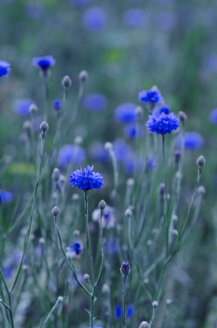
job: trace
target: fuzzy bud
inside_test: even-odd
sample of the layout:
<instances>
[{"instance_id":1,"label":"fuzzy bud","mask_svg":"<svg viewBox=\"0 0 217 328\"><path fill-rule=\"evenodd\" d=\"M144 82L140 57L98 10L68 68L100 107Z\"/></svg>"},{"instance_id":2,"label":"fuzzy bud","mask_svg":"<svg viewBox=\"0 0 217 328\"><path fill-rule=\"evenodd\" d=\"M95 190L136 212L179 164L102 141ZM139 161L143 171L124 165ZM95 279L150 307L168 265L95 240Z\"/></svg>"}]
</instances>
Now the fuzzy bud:
<instances>
[{"instance_id":1,"label":"fuzzy bud","mask_svg":"<svg viewBox=\"0 0 217 328\"><path fill-rule=\"evenodd\" d=\"M198 194L202 194L201 195L206 193L206 191L205 187L201 185L202 186L199 186L197 190Z\"/></svg>"},{"instance_id":2,"label":"fuzzy bud","mask_svg":"<svg viewBox=\"0 0 217 328\"><path fill-rule=\"evenodd\" d=\"M127 208L125 212L125 217L128 217L126 218L132 217L132 210L129 208Z\"/></svg>"},{"instance_id":3,"label":"fuzzy bud","mask_svg":"<svg viewBox=\"0 0 217 328\"><path fill-rule=\"evenodd\" d=\"M136 181L132 178L129 178L127 181L127 186L132 187L130 186L134 186L135 182Z\"/></svg>"},{"instance_id":4,"label":"fuzzy bud","mask_svg":"<svg viewBox=\"0 0 217 328\"><path fill-rule=\"evenodd\" d=\"M136 107L135 111L137 116L138 116L139 119L142 119L143 117L143 108L141 106L137 106L139 107Z\"/></svg>"},{"instance_id":5,"label":"fuzzy bud","mask_svg":"<svg viewBox=\"0 0 217 328\"><path fill-rule=\"evenodd\" d=\"M52 177L53 181L57 182L59 180L60 176L60 172L58 168L54 168L53 172L52 173Z\"/></svg>"},{"instance_id":6,"label":"fuzzy bud","mask_svg":"<svg viewBox=\"0 0 217 328\"><path fill-rule=\"evenodd\" d=\"M158 305L159 305L157 301L155 301L152 303L152 307L155 309L157 309Z\"/></svg>"},{"instance_id":7,"label":"fuzzy bud","mask_svg":"<svg viewBox=\"0 0 217 328\"><path fill-rule=\"evenodd\" d=\"M71 86L72 82L70 77L67 75L62 79L61 85L62 83L63 88L67 89Z\"/></svg>"},{"instance_id":8,"label":"fuzzy bud","mask_svg":"<svg viewBox=\"0 0 217 328\"><path fill-rule=\"evenodd\" d=\"M148 322L144 321L142 321L139 326L139 328L150 328L150 326Z\"/></svg>"},{"instance_id":9,"label":"fuzzy bud","mask_svg":"<svg viewBox=\"0 0 217 328\"><path fill-rule=\"evenodd\" d=\"M90 277L90 275L86 273L83 275L83 277L86 282L89 281Z\"/></svg>"},{"instance_id":10,"label":"fuzzy bud","mask_svg":"<svg viewBox=\"0 0 217 328\"><path fill-rule=\"evenodd\" d=\"M108 142L106 142L104 146L104 148L108 151L112 150L113 148L113 147L112 143Z\"/></svg>"},{"instance_id":11,"label":"fuzzy bud","mask_svg":"<svg viewBox=\"0 0 217 328\"><path fill-rule=\"evenodd\" d=\"M23 129L28 133L26 134L30 135L32 126L30 121L28 120L23 123Z\"/></svg>"},{"instance_id":12,"label":"fuzzy bud","mask_svg":"<svg viewBox=\"0 0 217 328\"><path fill-rule=\"evenodd\" d=\"M75 193L74 195L73 193L72 200L74 201L78 201L80 198L79 194Z\"/></svg>"},{"instance_id":13,"label":"fuzzy bud","mask_svg":"<svg viewBox=\"0 0 217 328\"><path fill-rule=\"evenodd\" d=\"M202 168L204 165L206 161L203 155L199 156L196 162L198 167Z\"/></svg>"},{"instance_id":14,"label":"fuzzy bud","mask_svg":"<svg viewBox=\"0 0 217 328\"><path fill-rule=\"evenodd\" d=\"M110 288L108 284L105 283L102 287L102 291L104 294L108 294L110 292Z\"/></svg>"},{"instance_id":15,"label":"fuzzy bud","mask_svg":"<svg viewBox=\"0 0 217 328\"><path fill-rule=\"evenodd\" d=\"M178 165L181 158L181 152L178 150L176 150L174 154L175 165L176 163Z\"/></svg>"},{"instance_id":16,"label":"fuzzy bud","mask_svg":"<svg viewBox=\"0 0 217 328\"><path fill-rule=\"evenodd\" d=\"M84 70L80 72L79 75L79 79L81 83L85 83L86 82L88 78L88 74L87 71Z\"/></svg>"},{"instance_id":17,"label":"fuzzy bud","mask_svg":"<svg viewBox=\"0 0 217 328\"><path fill-rule=\"evenodd\" d=\"M121 266L120 270L124 278L125 278L129 275L131 270L130 267L129 263L126 261L124 261Z\"/></svg>"},{"instance_id":18,"label":"fuzzy bud","mask_svg":"<svg viewBox=\"0 0 217 328\"><path fill-rule=\"evenodd\" d=\"M32 114L36 114L38 111L38 109L36 105L35 104L31 104L29 108L29 112Z\"/></svg>"},{"instance_id":19,"label":"fuzzy bud","mask_svg":"<svg viewBox=\"0 0 217 328\"><path fill-rule=\"evenodd\" d=\"M98 207L100 210L104 210L106 206L106 202L103 200L101 200L98 205Z\"/></svg>"},{"instance_id":20,"label":"fuzzy bud","mask_svg":"<svg viewBox=\"0 0 217 328\"><path fill-rule=\"evenodd\" d=\"M187 119L187 115L182 111L179 111L178 116L181 122L184 124Z\"/></svg>"},{"instance_id":21,"label":"fuzzy bud","mask_svg":"<svg viewBox=\"0 0 217 328\"><path fill-rule=\"evenodd\" d=\"M52 210L52 214L54 217L58 216L60 211L58 207L56 206L54 206Z\"/></svg>"},{"instance_id":22,"label":"fuzzy bud","mask_svg":"<svg viewBox=\"0 0 217 328\"><path fill-rule=\"evenodd\" d=\"M165 184L163 183L161 183L158 188L158 192L161 197L162 199L165 193Z\"/></svg>"},{"instance_id":23,"label":"fuzzy bud","mask_svg":"<svg viewBox=\"0 0 217 328\"><path fill-rule=\"evenodd\" d=\"M63 296L59 296L58 298L58 302L63 302Z\"/></svg>"},{"instance_id":24,"label":"fuzzy bud","mask_svg":"<svg viewBox=\"0 0 217 328\"><path fill-rule=\"evenodd\" d=\"M48 131L49 127L48 123L46 121L42 121L44 122L41 122L40 126L40 130L41 132L42 138L45 138L46 132Z\"/></svg>"}]
</instances>

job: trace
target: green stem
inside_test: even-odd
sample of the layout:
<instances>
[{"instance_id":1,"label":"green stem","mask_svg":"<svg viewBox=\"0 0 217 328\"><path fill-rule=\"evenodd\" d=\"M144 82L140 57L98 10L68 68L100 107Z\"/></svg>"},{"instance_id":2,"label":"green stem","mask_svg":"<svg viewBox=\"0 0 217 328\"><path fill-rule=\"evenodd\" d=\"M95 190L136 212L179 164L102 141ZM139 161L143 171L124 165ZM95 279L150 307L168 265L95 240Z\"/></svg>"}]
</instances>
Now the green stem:
<instances>
[{"instance_id":1,"label":"green stem","mask_svg":"<svg viewBox=\"0 0 217 328\"><path fill-rule=\"evenodd\" d=\"M59 304L60 303L62 303L62 300L59 296L55 303L53 307L51 309L47 315L43 320L40 325L39 328L41 328L45 327L45 325L49 320L51 316Z\"/></svg>"},{"instance_id":2,"label":"green stem","mask_svg":"<svg viewBox=\"0 0 217 328\"><path fill-rule=\"evenodd\" d=\"M126 328L126 303L125 299L126 291L126 278L124 275L122 278L122 299L123 315L123 328Z\"/></svg>"}]
</instances>

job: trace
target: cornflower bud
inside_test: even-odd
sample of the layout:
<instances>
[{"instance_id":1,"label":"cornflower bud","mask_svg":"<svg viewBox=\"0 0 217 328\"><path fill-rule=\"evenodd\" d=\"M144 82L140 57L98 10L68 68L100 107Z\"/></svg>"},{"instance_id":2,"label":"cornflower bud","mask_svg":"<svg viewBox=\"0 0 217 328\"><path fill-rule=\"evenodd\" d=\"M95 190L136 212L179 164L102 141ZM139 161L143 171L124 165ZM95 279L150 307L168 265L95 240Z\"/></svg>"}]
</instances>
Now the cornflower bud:
<instances>
[{"instance_id":1,"label":"cornflower bud","mask_svg":"<svg viewBox=\"0 0 217 328\"><path fill-rule=\"evenodd\" d=\"M85 83L86 82L88 78L88 74L87 71L84 70L80 72L79 75L79 79L81 83Z\"/></svg>"},{"instance_id":2,"label":"cornflower bud","mask_svg":"<svg viewBox=\"0 0 217 328\"><path fill-rule=\"evenodd\" d=\"M54 206L51 212L52 212L52 213L54 217L58 216L60 211L58 207L56 206Z\"/></svg>"},{"instance_id":3,"label":"cornflower bud","mask_svg":"<svg viewBox=\"0 0 217 328\"><path fill-rule=\"evenodd\" d=\"M61 83L63 87L63 88L67 89L71 86L72 82L70 77L67 75L65 76L64 76Z\"/></svg>"},{"instance_id":4,"label":"cornflower bud","mask_svg":"<svg viewBox=\"0 0 217 328\"><path fill-rule=\"evenodd\" d=\"M106 202L103 200L101 200L98 205L98 207L100 210L104 210L106 206Z\"/></svg>"},{"instance_id":5,"label":"cornflower bud","mask_svg":"<svg viewBox=\"0 0 217 328\"><path fill-rule=\"evenodd\" d=\"M120 270L124 278L125 278L129 275L131 270L130 267L129 263L126 261L124 261L121 266Z\"/></svg>"},{"instance_id":6,"label":"cornflower bud","mask_svg":"<svg viewBox=\"0 0 217 328\"><path fill-rule=\"evenodd\" d=\"M40 127L41 134L43 139L45 138L46 134L47 130L48 132L49 127L48 123L46 121L42 121L44 122L41 122Z\"/></svg>"}]
</instances>

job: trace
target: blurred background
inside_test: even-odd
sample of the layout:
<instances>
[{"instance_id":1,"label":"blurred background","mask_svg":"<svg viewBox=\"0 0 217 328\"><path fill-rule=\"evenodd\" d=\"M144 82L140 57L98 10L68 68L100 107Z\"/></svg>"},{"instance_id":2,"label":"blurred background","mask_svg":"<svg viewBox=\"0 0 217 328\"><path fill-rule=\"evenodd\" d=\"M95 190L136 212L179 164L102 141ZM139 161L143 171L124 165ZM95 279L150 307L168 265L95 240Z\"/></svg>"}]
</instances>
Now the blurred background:
<instances>
[{"instance_id":1,"label":"blurred background","mask_svg":"<svg viewBox=\"0 0 217 328\"><path fill-rule=\"evenodd\" d=\"M195 131L202 136L202 144L195 149L188 151L185 169L184 185L192 186L195 159L202 153L207 159L203 180L206 190L205 200L199 222L185 247L177 258L177 263L168 274L166 297L171 297L176 300L176 307L169 320L168 327L178 327L175 323L179 317L180 327L217 327L217 259L216 255L217 237L216 195L217 187L217 134L216 129L217 119L213 119L210 113L217 105L217 45L216 41L217 19L217 2L213 0L109 0L39 0L35 1L23 0L0 0L0 59L11 63L11 76L0 83L0 156L15 157L20 164L23 160L14 141L21 143L20 132L28 112L18 106L17 100L33 100L39 108L43 103L41 97L42 87L38 72L32 64L32 58L51 54L57 60L49 79L50 121L55 121L55 113L52 108L52 101L62 97L61 81L64 75L69 75L72 80L72 88L69 95L68 106L73 108L77 100L79 72L85 69L89 75L84 94L78 110L77 124L70 127L65 143L73 142L80 135L91 159L91 145L99 141L103 143L123 136L123 129L114 119L114 111L120 104L129 103L139 105L138 94L142 89L149 89L156 84L167 103L176 114L180 110L185 111L188 117L186 131ZM2 179L1 183L15 190L21 181L25 181L25 167L13 164ZM50 129L55 129L51 122ZM21 176L14 178L15 173Z\"/></svg>"}]
</instances>

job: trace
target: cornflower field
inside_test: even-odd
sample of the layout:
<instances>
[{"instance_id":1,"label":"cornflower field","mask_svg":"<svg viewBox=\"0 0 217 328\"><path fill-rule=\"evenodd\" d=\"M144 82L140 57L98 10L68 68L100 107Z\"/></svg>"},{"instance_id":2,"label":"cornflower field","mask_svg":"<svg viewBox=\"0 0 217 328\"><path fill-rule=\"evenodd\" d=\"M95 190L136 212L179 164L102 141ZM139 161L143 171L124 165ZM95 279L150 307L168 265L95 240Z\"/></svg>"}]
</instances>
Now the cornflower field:
<instances>
[{"instance_id":1,"label":"cornflower field","mask_svg":"<svg viewBox=\"0 0 217 328\"><path fill-rule=\"evenodd\" d=\"M217 28L217 4L215 0L61 0L0 0L0 7L0 269L0 328L217 328L217 205L216 201L217 183L217 49L215 32Z\"/></svg>"}]
</instances>

